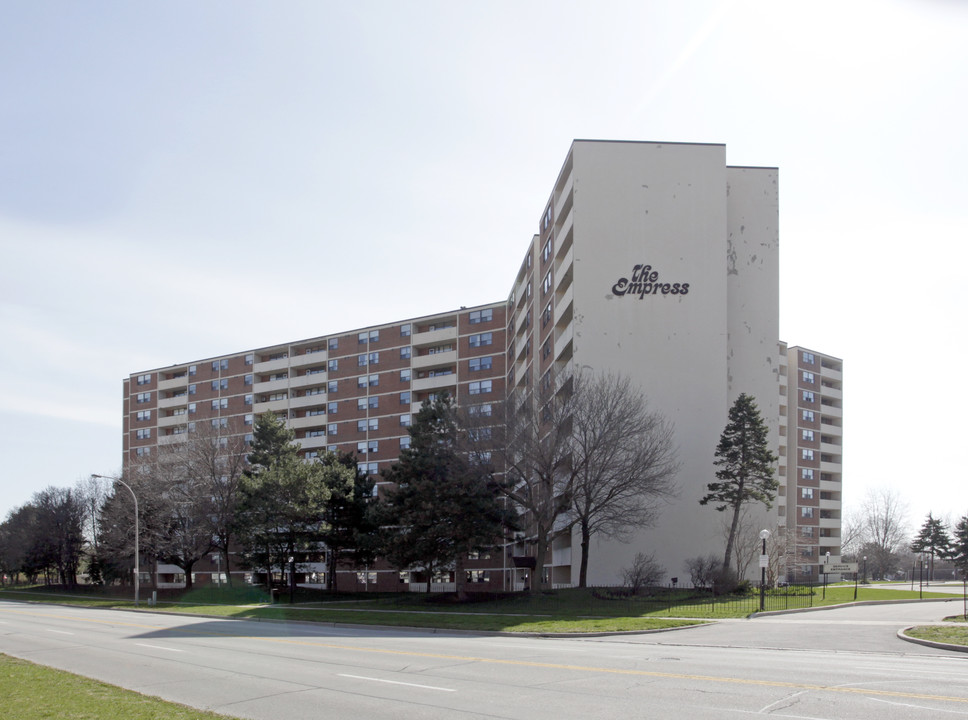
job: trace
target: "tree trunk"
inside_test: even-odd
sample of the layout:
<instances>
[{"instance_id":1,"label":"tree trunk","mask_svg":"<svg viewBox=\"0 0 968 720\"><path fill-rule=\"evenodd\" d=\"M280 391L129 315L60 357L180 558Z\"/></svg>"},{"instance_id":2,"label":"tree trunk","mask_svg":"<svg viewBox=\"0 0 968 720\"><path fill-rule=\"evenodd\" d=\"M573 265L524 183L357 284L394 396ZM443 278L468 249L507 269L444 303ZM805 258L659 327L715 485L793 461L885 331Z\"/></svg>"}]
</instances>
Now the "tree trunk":
<instances>
[{"instance_id":1,"label":"tree trunk","mask_svg":"<svg viewBox=\"0 0 968 720\"><path fill-rule=\"evenodd\" d=\"M467 600L466 584L466 580L464 568L464 554L458 554L455 564L455 587L458 601L463 602Z\"/></svg>"},{"instance_id":2,"label":"tree trunk","mask_svg":"<svg viewBox=\"0 0 968 720\"><path fill-rule=\"evenodd\" d=\"M535 567L532 574L529 590L532 595L536 595L540 593L542 589L543 581L542 583L545 558L547 549L547 544L545 540L546 534L539 526L536 547Z\"/></svg>"},{"instance_id":3,"label":"tree trunk","mask_svg":"<svg viewBox=\"0 0 968 720\"><path fill-rule=\"evenodd\" d=\"M581 556L579 578L579 587L583 588L587 587L588 556L590 543L590 533L587 520L583 518L581 522Z\"/></svg>"},{"instance_id":4,"label":"tree trunk","mask_svg":"<svg viewBox=\"0 0 968 720\"><path fill-rule=\"evenodd\" d=\"M740 514L740 505L738 504L734 507L734 511L729 534L727 540L723 565L724 570L729 570L735 536L738 525Z\"/></svg>"}]
</instances>

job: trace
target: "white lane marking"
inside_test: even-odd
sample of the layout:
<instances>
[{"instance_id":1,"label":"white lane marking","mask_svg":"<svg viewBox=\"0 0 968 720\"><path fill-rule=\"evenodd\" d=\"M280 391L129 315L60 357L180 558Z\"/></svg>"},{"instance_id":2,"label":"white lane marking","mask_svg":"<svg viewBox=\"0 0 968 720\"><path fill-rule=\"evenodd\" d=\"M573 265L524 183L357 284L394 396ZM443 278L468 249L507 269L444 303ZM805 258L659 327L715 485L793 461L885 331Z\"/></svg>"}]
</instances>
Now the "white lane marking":
<instances>
[{"instance_id":1,"label":"white lane marking","mask_svg":"<svg viewBox=\"0 0 968 720\"><path fill-rule=\"evenodd\" d=\"M447 692L456 692L456 689L432 686L396 681L382 679L378 678L345 674L336 674L341 677L364 680L414 687L418 688L435 690Z\"/></svg>"},{"instance_id":2,"label":"white lane marking","mask_svg":"<svg viewBox=\"0 0 968 720\"><path fill-rule=\"evenodd\" d=\"M46 631L59 634L70 635L74 635L74 633L70 632L45 628Z\"/></svg>"},{"instance_id":3,"label":"white lane marking","mask_svg":"<svg viewBox=\"0 0 968 720\"><path fill-rule=\"evenodd\" d=\"M161 650L165 650L171 652L178 652L180 653L185 651L183 650L177 649L140 643L136 643L136 645L143 647Z\"/></svg>"}]
</instances>

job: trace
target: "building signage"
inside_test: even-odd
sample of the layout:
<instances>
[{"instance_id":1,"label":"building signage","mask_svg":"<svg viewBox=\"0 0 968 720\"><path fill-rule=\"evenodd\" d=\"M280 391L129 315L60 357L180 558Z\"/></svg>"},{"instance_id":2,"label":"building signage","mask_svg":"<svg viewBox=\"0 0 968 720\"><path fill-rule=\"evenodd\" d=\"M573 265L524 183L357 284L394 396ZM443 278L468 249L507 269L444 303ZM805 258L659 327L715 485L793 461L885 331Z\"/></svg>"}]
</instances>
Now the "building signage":
<instances>
[{"instance_id":1,"label":"building signage","mask_svg":"<svg viewBox=\"0 0 968 720\"><path fill-rule=\"evenodd\" d=\"M650 265L637 264L632 268L631 278L621 277L612 287L612 292L617 296L637 296L641 299L648 295L687 295L690 287L689 283L668 283L660 281L659 272Z\"/></svg>"},{"instance_id":2,"label":"building signage","mask_svg":"<svg viewBox=\"0 0 968 720\"><path fill-rule=\"evenodd\" d=\"M830 563L824 565L824 572L831 573L858 573L858 563L854 562L855 563Z\"/></svg>"}]
</instances>

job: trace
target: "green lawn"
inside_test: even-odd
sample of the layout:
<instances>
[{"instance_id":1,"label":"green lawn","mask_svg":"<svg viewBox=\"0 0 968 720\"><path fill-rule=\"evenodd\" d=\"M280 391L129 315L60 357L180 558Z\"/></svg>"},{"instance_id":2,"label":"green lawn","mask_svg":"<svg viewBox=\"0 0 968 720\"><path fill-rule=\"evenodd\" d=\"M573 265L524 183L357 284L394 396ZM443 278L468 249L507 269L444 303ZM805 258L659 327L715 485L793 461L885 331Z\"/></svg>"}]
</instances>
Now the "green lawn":
<instances>
[{"instance_id":1,"label":"green lawn","mask_svg":"<svg viewBox=\"0 0 968 720\"><path fill-rule=\"evenodd\" d=\"M55 718L66 720L224 720L228 717L153 698L93 680L28 662L0 654L0 708L3 716L20 720L48 720Z\"/></svg>"},{"instance_id":2,"label":"green lawn","mask_svg":"<svg viewBox=\"0 0 968 720\"><path fill-rule=\"evenodd\" d=\"M533 596L519 595L459 605L446 596L407 593L342 595L334 597L319 593L297 593L297 604L266 605L267 596L262 589L245 586L231 589L204 587L158 602L158 610L240 618L252 618L484 631L566 633L636 631L686 626L717 618L745 617L759 609L759 596L755 593L743 597L697 598L687 589L634 599L591 589L562 590ZM49 602L64 602L94 607L132 608L131 596L108 597L92 588L77 594L57 593L34 588L14 591L0 589L0 598ZM853 585L827 586L826 591L815 587L812 593L793 596L770 592L766 596L767 610L840 604L853 601ZM860 587L857 600L918 599L918 591ZM924 593L924 597L951 597L938 593Z\"/></svg>"},{"instance_id":3,"label":"green lawn","mask_svg":"<svg viewBox=\"0 0 968 720\"><path fill-rule=\"evenodd\" d=\"M906 631L906 634L912 637L938 642L959 645L968 646L968 626L961 624L962 625L939 626L919 626Z\"/></svg>"}]
</instances>

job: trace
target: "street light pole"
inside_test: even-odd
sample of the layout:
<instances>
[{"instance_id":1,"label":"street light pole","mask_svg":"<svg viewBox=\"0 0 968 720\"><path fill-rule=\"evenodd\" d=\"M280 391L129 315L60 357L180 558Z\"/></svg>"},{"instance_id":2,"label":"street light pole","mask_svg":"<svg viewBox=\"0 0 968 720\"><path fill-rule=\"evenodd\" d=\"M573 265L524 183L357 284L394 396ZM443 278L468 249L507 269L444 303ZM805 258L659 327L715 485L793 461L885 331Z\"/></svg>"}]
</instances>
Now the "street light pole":
<instances>
[{"instance_id":1,"label":"street light pole","mask_svg":"<svg viewBox=\"0 0 968 720\"><path fill-rule=\"evenodd\" d=\"M140 532L139 523L139 519L138 500L132 488L120 478L95 474L90 477L95 478L111 480L124 486L130 492L134 502L135 535L134 544L134 564L135 586L135 605L139 606L140 588L139 545L139 536Z\"/></svg>"},{"instance_id":2,"label":"street light pole","mask_svg":"<svg viewBox=\"0 0 968 720\"><path fill-rule=\"evenodd\" d=\"M827 570L829 562L830 553L828 550L825 555L824 562L824 569L823 576L824 574L823 587L823 594L822 596L825 601L825 594L827 582Z\"/></svg>"},{"instance_id":3,"label":"street light pole","mask_svg":"<svg viewBox=\"0 0 968 720\"><path fill-rule=\"evenodd\" d=\"M762 548L760 560L761 572L760 599L760 611L763 612L765 608L765 588L766 572L768 561L766 546L766 542L770 535L769 530L762 529L759 534L762 544Z\"/></svg>"}]
</instances>

